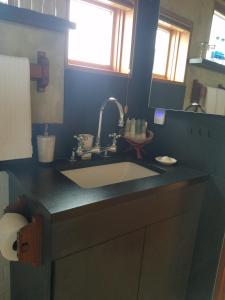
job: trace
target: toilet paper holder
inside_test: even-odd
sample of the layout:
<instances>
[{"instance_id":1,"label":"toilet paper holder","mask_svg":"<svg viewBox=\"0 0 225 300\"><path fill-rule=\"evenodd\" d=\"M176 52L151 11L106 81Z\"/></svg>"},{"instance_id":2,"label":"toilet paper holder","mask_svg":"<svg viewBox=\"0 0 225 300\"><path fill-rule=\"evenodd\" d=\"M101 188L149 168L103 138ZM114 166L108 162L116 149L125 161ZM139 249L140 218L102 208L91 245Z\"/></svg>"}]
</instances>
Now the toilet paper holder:
<instances>
[{"instance_id":1,"label":"toilet paper holder","mask_svg":"<svg viewBox=\"0 0 225 300\"><path fill-rule=\"evenodd\" d=\"M36 267L42 265L43 241L43 217L40 215L32 216L31 221L25 226L18 231L17 236L17 241L15 246L17 250L18 259L20 263L29 263ZM24 208L24 197L19 197L16 202L8 206L5 210L6 213L15 212L25 216L27 219L26 211Z\"/></svg>"},{"instance_id":2,"label":"toilet paper holder","mask_svg":"<svg viewBox=\"0 0 225 300\"><path fill-rule=\"evenodd\" d=\"M36 267L41 265L42 261L42 240L43 224L43 220L42 216L38 215L32 217L32 221L18 232L17 239L17 251L19 262L24 263L30 263L34 266Z\"/></svg>"}]
</instances>

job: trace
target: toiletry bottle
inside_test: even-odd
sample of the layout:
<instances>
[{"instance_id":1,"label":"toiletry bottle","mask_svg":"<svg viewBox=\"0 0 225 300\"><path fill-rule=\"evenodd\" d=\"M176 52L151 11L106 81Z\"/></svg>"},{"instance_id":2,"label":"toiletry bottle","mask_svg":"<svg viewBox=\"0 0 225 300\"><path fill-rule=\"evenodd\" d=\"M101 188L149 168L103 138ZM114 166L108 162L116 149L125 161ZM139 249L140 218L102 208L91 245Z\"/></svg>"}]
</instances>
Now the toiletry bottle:
<instances>
[{"instance_id":1,"label":"toiletry bottle","mask_svg":"<svg viewBox=\"0 0 225 300\"><path fill-rule=\"evenodd\" d=\"M49 135L48 130L48 124L45 124L45 128L44 133L43 135L39 135L37 136L37 140L38 156L39 162L44 163L49 163L53 161L54 159L55 140L55 136L53 135Z\"/></svg>"},{"instance_id":2,"label":"toiletry bottle","mask_svg":"<svg viewBox=\"0 0 225 300\"><path fill-rule=\"evenodd\" d=\"M131 139L135 139L135 135L136 121L133 117L131 120L130 131L130 137Z\"/></svg>"},{"instance_id":3,"label":"toiletry bottle","mask_svg":"<svg viewBox=\"0 0 225 300\"><path fill-rule=\"evenodd\" d=\"M135 129L135 139L139 140L141 137L141 120L139 119L137 119Z\"/></svg>"},{"instance_id":4,"label":"toiletry bottle","mask_svg":"<svg viewBox=\"0 0 225 300\"><path fill-rule=\"evenodd\" d=\"M145 140L146 138L147 123L146 121L142 119L141 122L141 132L140 136L141 140Z\"/></svg>"},{"instance_id":5,"label":"toiletry bottle","mask_svg":"<svg viewBox=\"0 0 225 300\"><path fill-rule=\"evenodd\" d=\"M131 126L131 120L128 118L126 122L125 131L124 132L124 136L127 138L129 138L130 134Z\"/></svg>"}]
</instances>

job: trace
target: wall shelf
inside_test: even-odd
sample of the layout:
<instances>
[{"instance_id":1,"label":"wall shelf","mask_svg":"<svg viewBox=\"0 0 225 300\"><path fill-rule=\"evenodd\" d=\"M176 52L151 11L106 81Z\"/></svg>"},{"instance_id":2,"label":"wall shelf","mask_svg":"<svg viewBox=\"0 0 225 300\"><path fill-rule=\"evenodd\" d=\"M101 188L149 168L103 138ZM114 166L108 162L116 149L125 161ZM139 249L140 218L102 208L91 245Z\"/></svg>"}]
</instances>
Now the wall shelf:
<instances>
[{"instance_id":1,"label":"wall shelf","mask_svg":"<svg viewBox=\"0 0 225 300\"><path fill-rule=\"evenodd\" d=\"M211 61L206 59L198 58L191 58L188 63L194 66L204 68L213 71L223 73L225 73L225 66L221 64L214 62Z\"/></svg>"},{"instance_id":2,"label":"wall shelf","mask_svg":"<svg viewBox=\"0 0 225 300\"><path fill-rule=\"evenodd\" d=\"M64 32L68 29L75 29L75 24L65 19L64 19L50 15L48 15L37 12L27 9L22 8L18 8L13 6L0 3L0 20L3 20L30 26L59 32Z\"/></svg>"}]
</instances>

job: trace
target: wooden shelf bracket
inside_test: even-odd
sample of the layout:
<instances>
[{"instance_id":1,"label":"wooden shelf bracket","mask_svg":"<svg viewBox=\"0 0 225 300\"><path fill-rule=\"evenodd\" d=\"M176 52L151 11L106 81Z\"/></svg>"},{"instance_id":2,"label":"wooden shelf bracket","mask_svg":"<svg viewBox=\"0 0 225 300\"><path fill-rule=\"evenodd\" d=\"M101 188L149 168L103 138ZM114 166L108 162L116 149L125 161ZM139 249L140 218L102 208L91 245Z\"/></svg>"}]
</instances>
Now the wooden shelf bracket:
<instances>
[{"instance_id":1,"label":"wooden shelf bracket","mask_svg":"<svg viewBox=\"0 0 225 300\"><path fill-rule=\"evenodd\" d=\"M37 64L30 63L30 77L32 81L37 81L37 91L40 92L44 92L49 83L49 61L47 57L45 52L41 51L38 51L37 56Z\"/></svg>"}]
</instances>

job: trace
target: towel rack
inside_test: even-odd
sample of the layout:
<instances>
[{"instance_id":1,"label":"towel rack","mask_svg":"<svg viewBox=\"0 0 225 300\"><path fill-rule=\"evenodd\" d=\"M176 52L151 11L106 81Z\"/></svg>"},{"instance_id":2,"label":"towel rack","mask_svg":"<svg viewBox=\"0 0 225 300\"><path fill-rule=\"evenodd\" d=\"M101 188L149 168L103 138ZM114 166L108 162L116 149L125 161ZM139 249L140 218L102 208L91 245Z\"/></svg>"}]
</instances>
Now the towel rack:
<instances>
[{"instance_id":1,"label":"towel rack","mask_svg":"<svg viewBox=\"0 0 225 300\"><path fill-rule=\"evenodd\" d=\"M30 77L32 81L37 81L37 91L40 92L44 92L49 83L49 61L47 57L45 52L41 51L38 51L37 54L37 64L31 63L30 66Z\"/></svg>"}]
</instances>

